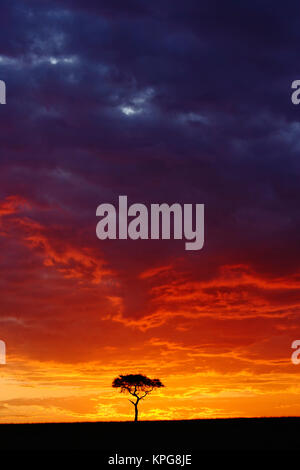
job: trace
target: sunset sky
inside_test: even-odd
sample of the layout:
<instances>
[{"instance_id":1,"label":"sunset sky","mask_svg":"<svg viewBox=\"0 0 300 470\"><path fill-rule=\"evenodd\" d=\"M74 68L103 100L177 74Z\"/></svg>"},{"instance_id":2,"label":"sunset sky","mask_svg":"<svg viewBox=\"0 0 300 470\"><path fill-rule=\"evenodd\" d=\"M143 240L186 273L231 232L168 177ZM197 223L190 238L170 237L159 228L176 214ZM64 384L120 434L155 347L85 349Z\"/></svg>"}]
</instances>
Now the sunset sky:
<instances>
[{"instance_id":1,"label":"sunset sky","mask_svg":"<svg viewBox=\"0 0 300 470\"><path fill-rule=\"evenodd\" d=\"M300 416L300 365L291 364L291 342L300 338L300 108L291 103L291 82L300 78L299 43L299 2L188 0L59 0L2 0L0 10L0 77L7 85L7 105L0 105L0 336L7 344L7 365L0 365L0 422L88 421L133 419L133 406L110 384L118 374L139 373L161 379L166 387L147 397L140 407L141 419L181 419L249 416ZM201 251L186 251L182 240L99 240L96 236L96 207L103 202L117 204L118 195L127 195L130 203L205 203L205 245Z\"/></svg>"}]
</instances>

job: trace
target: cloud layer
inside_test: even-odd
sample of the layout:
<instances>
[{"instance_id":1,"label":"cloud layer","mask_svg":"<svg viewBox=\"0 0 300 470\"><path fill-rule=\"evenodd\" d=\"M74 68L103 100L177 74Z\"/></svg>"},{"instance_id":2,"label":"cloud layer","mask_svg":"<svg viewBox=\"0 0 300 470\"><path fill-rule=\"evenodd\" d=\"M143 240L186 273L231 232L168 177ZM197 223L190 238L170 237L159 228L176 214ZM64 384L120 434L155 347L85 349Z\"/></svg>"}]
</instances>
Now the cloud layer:
<instances>
[{"instance_id":1,"label":"cloud layer","mask_svg":"<svg viewBox=\"0 0 300 470\"><path fill-rule=\"evenodd\" d=\"M116 405L109 388L112 378L127 369L161 375L168 386L146 411L149 418L299 414L295 398L298 391L295 366L290 364L291 342L299 336L300 274L299 109L290 102L291 84L300 74L298 57L299 31L297 20L300 6L294 0L283 6L266 1L226 2L138 1L71 1L16 1L2 0L0 20L0 78L7 82L7 105L0 107L0 213L1 273L0 337L7 342L9 361L5 369L6 376L16 381L2 392L3 421L98 419L128 418L126 406ZM154 241L99 241L96 236L96 207L103 202L116 203L119 195L127 194L130 202L205 203L206 231L204 249L197 253L185 253L182 242ZM39 375L44 366L48 376ZM70 370L75 371L69 383Z\"/></svg>"}]
</instances>

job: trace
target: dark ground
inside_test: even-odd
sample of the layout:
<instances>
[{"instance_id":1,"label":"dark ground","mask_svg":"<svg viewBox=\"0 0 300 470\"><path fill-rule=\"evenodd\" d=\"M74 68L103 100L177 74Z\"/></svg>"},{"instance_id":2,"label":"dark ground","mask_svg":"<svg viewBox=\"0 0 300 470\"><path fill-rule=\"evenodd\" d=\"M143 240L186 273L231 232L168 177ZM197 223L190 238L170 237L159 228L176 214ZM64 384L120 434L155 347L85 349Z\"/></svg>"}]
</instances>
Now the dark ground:
<instances>
[{"instance_id":1,"label":"dark ground","mask_svg":"<svg viewBox=\"0 0 300 470\"><path fill-rule=\"evenodd\" d=\"M73 451L91 450L100 452L104 455L112 455L116 453L124 455L140 455L144 452L197 454L207 451L261 451L296 450L300 449L300 418L262 418L246 419L185 420L187 421L142 421L137 423L129 422L111 422L63 424L24 424L0 425L0 451L7 450L19 451L23 450L46 451L68 450Z\"/></svg>"}]
</instances>

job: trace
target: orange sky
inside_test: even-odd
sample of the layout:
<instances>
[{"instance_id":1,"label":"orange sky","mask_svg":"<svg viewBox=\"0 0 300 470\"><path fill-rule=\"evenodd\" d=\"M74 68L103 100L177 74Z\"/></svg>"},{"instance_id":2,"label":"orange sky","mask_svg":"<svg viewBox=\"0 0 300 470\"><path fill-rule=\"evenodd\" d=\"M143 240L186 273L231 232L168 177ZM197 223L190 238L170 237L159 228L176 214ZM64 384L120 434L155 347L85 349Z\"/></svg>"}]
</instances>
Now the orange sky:
<instances>
[{"instance_id":1,"label":"orange sky","mask_svg":"<svg viewBox=\"0 0 300 470\"><path fill-rule=\"evenodd\" d=\"M299 393L300 389L299 378L300 367L291 363L291 342L300 337L297 317L300 301L300 273L281 276L256 271L252 265L225 262L210 271L210 265L205 265L206 257L169 254L160 258L147 256L148 245L137 244L135 260L131 264L122 244L115 259L102 243L83 244L80 229L73 237L66 222L63 233L61 225L47 225L51 213L64 210L50 206L38 206L13 194L1 202L0 209L1 260L1 299L0 338L7 343L7 365L1 366L0 409L0 422L82 421L87 420L125 420L133 418L133 408L124 395L111 388L112 379L120 373L141 373L161 379L166 387L154 393L141 404L141 419L181 419L219 417L300 415ZM203 273L195 270L195 259L199 267L203 262Z\"/></svg>"}]
</instances>

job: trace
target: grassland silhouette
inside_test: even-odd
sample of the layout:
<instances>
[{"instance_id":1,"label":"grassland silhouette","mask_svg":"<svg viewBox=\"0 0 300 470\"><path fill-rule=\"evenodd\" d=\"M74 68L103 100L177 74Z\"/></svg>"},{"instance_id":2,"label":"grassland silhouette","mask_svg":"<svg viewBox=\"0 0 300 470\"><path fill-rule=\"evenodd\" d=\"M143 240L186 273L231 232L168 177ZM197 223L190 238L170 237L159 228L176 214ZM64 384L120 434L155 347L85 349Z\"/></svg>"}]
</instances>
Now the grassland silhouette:
<instances>
[{"instance_id":1,"label":"grassland silhouette","mask_svg":"<svg viewBox=\"0 0 300 470\"><path fill-rule=\"evenodd\" d=\"M134 421L122 422L57 423L39 424L0 424L0 450L10 450L53 451L57 450L72 451L93 450L108 455L112 455L117 452L130 452L135 455L140 452L199 454L202 459L203 451L244 451L248 452L261 451L299 450L299 434L300 418L296 417L288 418L245 418L154 421L139 421L138 427Z\"/></svg>"}]
</instances>

